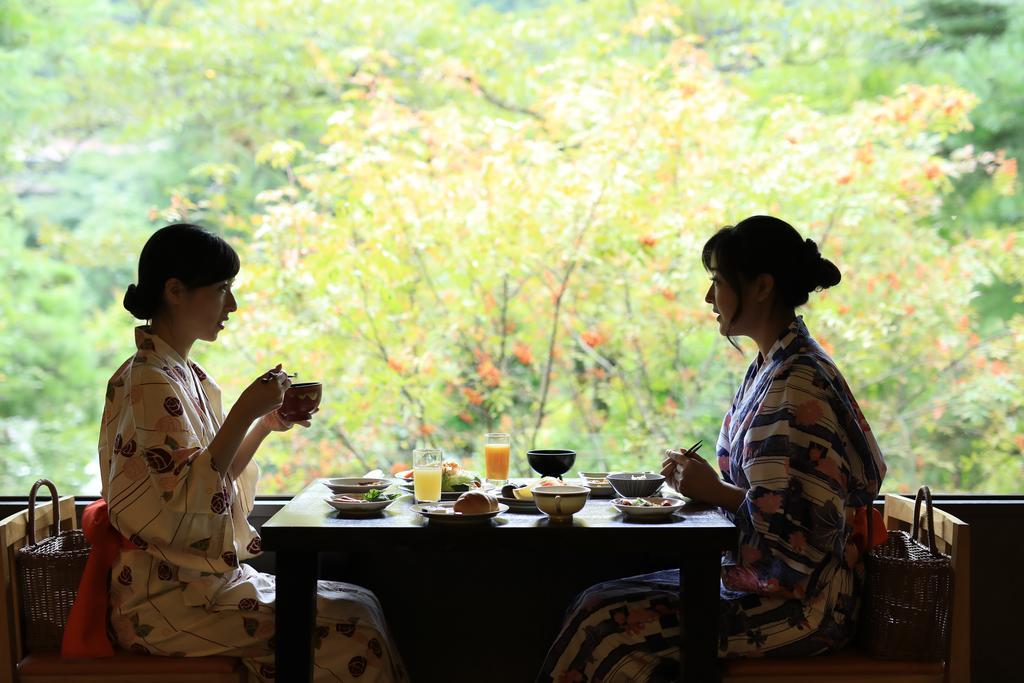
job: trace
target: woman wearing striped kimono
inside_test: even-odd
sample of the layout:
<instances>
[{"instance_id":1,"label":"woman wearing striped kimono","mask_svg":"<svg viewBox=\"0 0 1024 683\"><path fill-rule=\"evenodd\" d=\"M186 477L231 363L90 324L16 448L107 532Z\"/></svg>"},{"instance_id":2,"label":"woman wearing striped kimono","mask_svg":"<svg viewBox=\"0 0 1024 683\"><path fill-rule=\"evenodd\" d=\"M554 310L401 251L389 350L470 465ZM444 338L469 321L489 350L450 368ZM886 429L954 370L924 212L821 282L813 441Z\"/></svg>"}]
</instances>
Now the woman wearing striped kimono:
<instances>
[{"instance_id":1,"label":"woman wearing striped kimono","mask_svg":"<svg viewBox=\"0 0 1024 683\"><path fill-rule=\"evenodd\" d=\"M835 265L821 256L815 243L778 218L754 216L716 233L704 246L703 261L713 280L705 299L713 308L722 336L749 336L759 348L723 422L717 445L717 458L721 476L702 458L686 451L667 450L662 465L668 484L689 498L722 507L739 529L739 547L723 557L718 623L720 657L773 656L811 656L843 647L854 634L861 589L862 531L871 516L867 513L887 468L868 424L834 362L809 333L795 309L807 301L809 292L838 284L841 275ZM565 682L675 681L679 668L678 570L601 583L583 592L570 607L562 629L547 656L538 680Z\"/></svg>"},{"instance_id":2,"label":"woman wearing striped kimono","mask_svg":"<svg viewBox=\"0 0 1024 683\"><path fill-rule=\"evenodd\" d=\"M149 239L140 257L138 285L130 285L123 304L135 317L153 322L135 329L136 352L115 372L108 384L99 443L99 460L110 525L128 541L112 569L110 626L120 647L153 655L176 656L230 655L243 658L256 681L274 680L275 576L258 572L243 561L261 553L260 536L246 520L253 507L259 469L253 457L268 434L293 427L276 411L290 382L280 365L254 380L225 415L220 388L188 354L196 340L214 342L237 305L230 286L240 264L235 252L224 240L193 225L180 224L164 227ZM316 624L288 626L315 629L315 681L400 681L406 679L376 596L366 589L344 583L321 581L318 586Z\"/></svg>"}]
</instances>

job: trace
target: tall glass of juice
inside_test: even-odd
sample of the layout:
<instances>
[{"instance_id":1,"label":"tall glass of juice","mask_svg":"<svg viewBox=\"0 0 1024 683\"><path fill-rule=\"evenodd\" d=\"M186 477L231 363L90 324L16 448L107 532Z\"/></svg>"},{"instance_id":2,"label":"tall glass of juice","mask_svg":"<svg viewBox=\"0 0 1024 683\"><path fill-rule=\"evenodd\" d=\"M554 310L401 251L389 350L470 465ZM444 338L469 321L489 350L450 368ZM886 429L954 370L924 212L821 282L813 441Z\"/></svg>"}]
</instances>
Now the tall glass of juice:
<instances>
[{"instance_id":1,"label":"tall glass of juice","mask_svg":"<svg viewBox=\"0 0 1024 683\"><path fill-rule=\"evenodd\" d=\"M510 454L510 435L506 433L487 433L485 437L485 477L491 483L498 485L505 483L508 479Z\"/></svg>"},{"instance_id":2,"label":"tall glass of juice","mask_svg":"<svg viewBox=\"0 0 1024 683\"><path fill-rule=\"evenodd\" d=\"M441 466L442 460L442 451L438 449L414 449L413 454L414 494L416 502L438 502L441 498L442 470Z\"/></svg>"}]
</instances>

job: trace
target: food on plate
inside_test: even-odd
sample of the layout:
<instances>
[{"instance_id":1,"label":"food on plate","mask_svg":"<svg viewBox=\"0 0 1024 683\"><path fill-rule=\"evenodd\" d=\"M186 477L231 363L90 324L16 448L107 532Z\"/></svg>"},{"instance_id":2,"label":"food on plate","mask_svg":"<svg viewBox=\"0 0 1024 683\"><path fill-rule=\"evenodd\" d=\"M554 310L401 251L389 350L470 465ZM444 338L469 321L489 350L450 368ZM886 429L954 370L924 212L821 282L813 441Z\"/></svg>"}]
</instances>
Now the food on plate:
<instances>
[{"instance_id":1,"label":"food on plate","mask_svg":"<svg viewBox=\"0 0 1024 683\"><path fill-rule=\"evenodd\" d=\"M468 514L475 514L491 512L495 512L499 509L497 499L492 495L479 491L469 491L459 496L454 504L453 509L455 513Z\"/></svg>"},{"instance_id":2,"label":"food on plate","mask_svg":"<svg viewBox=\"0 0 1024 683\"><path fill-rule=\"evenodd\" d=\"M371 502L376 502L389 500L393 497L379 489L373 489L361 495L349 495L347 494L334 496L334 500L342 502L356 503Z\"/></svg>"},{"instance_id":3,"label":"food on plate","mask_svg":"<svg viewBox=\"0 0 1024 683\"><path fill-rule=\"evenodd\" d=\"M668 499L663 499L657 503L651 501L644 498L633 498L631 499L622 499L616 502L620 505L624 506L643 507L672 507L679 504Z\"/></svg>"},{"instance_id":4,"label":"food on plate","mask_svg":"<svg viewBox=\"0 0 1024 683\"><path fill-rule=\"evenodd\" d=\"M447 460L442 463L442 492L470 491L481 488L482 484L480 477L473 472L463 468L456 462L452 460Z\"/></svg>"},{"instance_id":5,"label":"food on plate","mask_svg":"<svg viewBox=\"0 0 1024 683\"><path fill-rule=\"evenodd\" d=\"M441 464L442 476L442 483L441 488L442 492L458 492L469 491L482 488L482 481L476 473L463 468L453 460L446 460ZM414 484L414 470L404 470L393 475L408 485Z\"/></svg>"},{"instance_id":6,"label":"food on plate","mask_svg":"<svg viewBox=\"0 0 1024 683\"><path fill-rule=\"evenodd\" d=\"M542 478L538 481L530 484L522 485L512 491L514 497L518 500L533 500L533 490L540 487L557 486L563 485L563 482L554 477L547 476Z\"/></svg>"},{"instance_id":7,"label":"food on plate","mask_svg":"<svg viewBox=\"0 0 1024 683\"><path fill-rule=\"evenodd\" d=\"M510 499L515 497L515 490L518 489L525 488L527 484L516 484L510 483L505 485L501 489L501 495L502 497Z\"/></svg>"},{"instance_id":8,"label":"food on plate","mask_svg":"<svg viewBox=\"0 0 1024 683\"><path fill-rule=\"evenodd\" d=\"M532 487L527 487L517 489L513 491L513 497L517 500L533 500L533 494Z\"/></svg>"}]
</instances>

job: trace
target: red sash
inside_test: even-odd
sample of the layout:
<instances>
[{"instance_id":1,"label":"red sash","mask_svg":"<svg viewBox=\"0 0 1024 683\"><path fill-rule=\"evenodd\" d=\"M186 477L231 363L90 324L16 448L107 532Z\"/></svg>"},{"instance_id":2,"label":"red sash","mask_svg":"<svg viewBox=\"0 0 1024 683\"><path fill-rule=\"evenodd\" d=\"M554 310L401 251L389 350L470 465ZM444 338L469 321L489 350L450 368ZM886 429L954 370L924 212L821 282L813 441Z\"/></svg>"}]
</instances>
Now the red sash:
<instances>
[{"instance_id":1,"label":"red sash","mask_svg":"<svg viewBox=\"0 0 1024 683\"><path fill-rule=\"evenodd\" d=\"M111 570L118 558L121 549L135 549L133 545L113 528L109 520L107 502L101 498L85 508L82 518L82 528L91 545L89 557L63 635L61 651L61 658L97 658L114 656L113 647L107 635L107 620L109 605L109 591L108 578Z\"/></svg>"},{"instance_id":2,"label":"red sash","mask_svg":"<svg viewBox=\"0 0 1024 683\"><path fill-rule=\"evenodd\" d=\"M856 545L862 556L867 549L867 510L871 509L872 535L872 548L886 542L887 532L882 515L873 506L856 508L850 540Z\"/></svg>"}]
</instances>

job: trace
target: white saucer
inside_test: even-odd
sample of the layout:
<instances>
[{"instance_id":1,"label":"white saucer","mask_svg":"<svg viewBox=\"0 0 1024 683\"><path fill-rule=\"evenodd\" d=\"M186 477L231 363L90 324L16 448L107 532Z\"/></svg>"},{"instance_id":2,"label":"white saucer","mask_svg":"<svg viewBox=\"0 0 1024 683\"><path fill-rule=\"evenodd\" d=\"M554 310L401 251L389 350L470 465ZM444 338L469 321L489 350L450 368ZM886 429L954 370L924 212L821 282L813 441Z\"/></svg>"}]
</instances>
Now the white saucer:
<instances>
[{"instance_id":1,"label":"white saucer","mask_svg":"<svg viewBox=\"0 0 1024 683\"><path fill-rule=\"evenodd\" d=\"M507 505L499 503L496 511L473 513L454 513L454 502L441 502L439 503L431 503L415 504L411 506L412 510L426 518L432 523L451 524L465 524L480 523L491 519L509 510Z\"/></svg>"}]
</instances>

